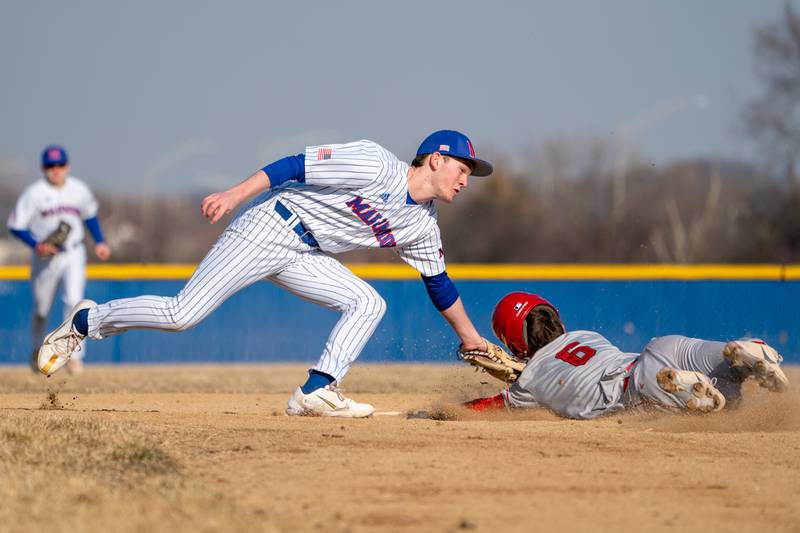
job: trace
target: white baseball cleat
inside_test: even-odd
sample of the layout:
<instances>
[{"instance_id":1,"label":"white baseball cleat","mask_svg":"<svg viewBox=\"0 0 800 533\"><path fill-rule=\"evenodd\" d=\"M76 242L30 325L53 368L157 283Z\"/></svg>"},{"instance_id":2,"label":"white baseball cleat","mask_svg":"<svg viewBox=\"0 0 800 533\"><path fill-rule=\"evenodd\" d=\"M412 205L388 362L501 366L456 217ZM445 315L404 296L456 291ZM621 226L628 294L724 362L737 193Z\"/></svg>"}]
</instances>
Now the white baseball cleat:
<instances>
[{"instance_id":1,"label":"white baseball cleat","mask_svg":"<svg viewBox=\"0 0 800 533\"><path fill-rule=\"evenodd\" d=\"M372 416L374 408L371 404L360 403L348 398L344 397L338 389L332 385L329 385L318 389L308 394L304 394L300 387L295 390L288 403L286 414L290 416L316 416L361 418Z\"/></svg>"},{"instance_id":2,"label":"white baseball cleat","mask_svg":"<svg viewBox=\"0 0 800 533\"><path fill-rule=\"evenodd\" d=\"M785 392L789 386L789 380L780 367L783 357L774 349L761 340L757 339L744 339L746 340L730 341L723 350L724 357L729 360L732 367L746 370L753 375L760 385L774 392Z\"/></svg>"},{"instance_id":3,"label":"white baseball cleat","mask_svg":"<svg viewBox=\"0 0 800 533\"><path fill-rule=\"evenodd\" d=\"M37 364L40 372L46 376L50 376L60 369L69 361L72 354L80 346L84 336L75 331L72 326L73 319L79 311L93 307L96 303L90 300L82 300L74 306L65 320L61 325L46 336L43 343L38 352Z\"/></svg>"},{"instance_id":4,"label":"white baseball cleat","mask_svg":"<svg viewBox=\"0 0 800 533\"><path fill-rule=\"evenodd\" d=\"M663 390L674 395L683 403L689 411L703 413L720 411L724 408L726 401L721 392L717 390L712 380L704 374L698 372L664 368L656 376L658 384Z\"/></svg>"}]
</instances>

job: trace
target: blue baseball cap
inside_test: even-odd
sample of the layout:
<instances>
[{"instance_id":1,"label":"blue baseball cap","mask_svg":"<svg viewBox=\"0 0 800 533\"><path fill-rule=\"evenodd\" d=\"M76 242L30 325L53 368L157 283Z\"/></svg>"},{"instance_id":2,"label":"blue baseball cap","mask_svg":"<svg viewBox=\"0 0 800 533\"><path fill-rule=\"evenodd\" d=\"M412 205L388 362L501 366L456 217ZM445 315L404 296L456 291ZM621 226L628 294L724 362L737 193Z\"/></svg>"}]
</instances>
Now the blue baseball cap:
<instances>
[{"instance_id":1,"label":"blue baseball cap","mask_svg":"<svg viewBox=\"0 0 800 533\"><path fill-rule=\"evenodd\" d=\"M41 159L43 167L58 165L65 165L69 163L68 155L66 151L62 146L56 145L49 145L43 150Z\"/></svg>"},{"instance_id":2,"label":"blue baseball cap","mask_svg":"<svg viewBox=\"0 0 800 533\"><path fill-rule=\"evenodd\" d=\"M417 156L430 154L436 152L465 160L472 161L475 166L471 175L479 177L489 176L493 171L493 166L488 162L475 157L475 151L471 142L467 136L457 131L451 130L440 130L431 134L423 140L417 151Z\"/></svg>"}]
</instances>

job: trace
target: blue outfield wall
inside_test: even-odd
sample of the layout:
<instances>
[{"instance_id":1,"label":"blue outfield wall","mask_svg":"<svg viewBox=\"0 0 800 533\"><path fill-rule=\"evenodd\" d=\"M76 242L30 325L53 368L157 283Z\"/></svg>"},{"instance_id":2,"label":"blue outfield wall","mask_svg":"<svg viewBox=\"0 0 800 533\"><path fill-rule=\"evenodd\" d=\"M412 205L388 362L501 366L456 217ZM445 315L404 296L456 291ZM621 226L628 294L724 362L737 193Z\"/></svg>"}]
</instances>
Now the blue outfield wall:
<instances>
[{"instance_id":1,"label":"blue outfield wall","mask_svg":"<svg viewBox=\"0 0 800 533\"><path fill-rule=\"evenodd\" d=\"M480 332L495 342L488 323L495 301L512 290L536 291L557 305L569 329L596 329L625 351L639 351L651 337L676 333L717 340L754 336L763 338L784 354L787 362L800 363L800 281L692 281L670 280L613 281L457 280L461 297ZM194 330L178 333L135 331L89 344L87 362L106 363L249 362L288 361L314 363L339 314L301 300L264 281L236 294ZM454 361L458 340L430 302L420 281L412 279L369 281L389 303L383 321L361 355L360 361L423 362ZM32 305L28 281L0 280L0 364L25 363L30 352L30 320ZM175 295L185 283L181 280L89 280L86 296L100 302L143 294ZM50 318L53 327L61 320L61 305L57 301Z\"/></svg>"}]
</instances>

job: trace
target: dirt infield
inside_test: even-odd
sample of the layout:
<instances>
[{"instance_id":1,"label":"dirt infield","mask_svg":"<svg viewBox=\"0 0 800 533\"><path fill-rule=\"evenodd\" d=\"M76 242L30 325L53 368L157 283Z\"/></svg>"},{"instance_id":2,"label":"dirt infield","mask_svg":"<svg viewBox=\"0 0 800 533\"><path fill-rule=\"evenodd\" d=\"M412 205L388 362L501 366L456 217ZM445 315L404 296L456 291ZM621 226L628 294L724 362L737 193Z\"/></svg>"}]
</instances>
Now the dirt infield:
<instances>
[{"instance_id":1,"label":"dirt infield","mask_svg":"<svg viewBox=\"0 0 800 533\"><path fill-rule=\"evenodd\" d=\"M734 412L702 417L655 414L615 416L597 421L568 421L542 411L473 415L454 407L464 398L496 392L500 388L463 367L356 365L345 384L348 394L374 404L379 411L446 410L454 420L407 419L403 416L379 416L365 420L290 418L282 414L290 390L305 377L304 366L91 367L80 377L39 378L23 368L0 367L0 531L117 531L121 532L258 531L661 531L800 531L800 368L788 368L794 387L782 396L748 386L743 407Z\"/></svg>"}]
</instances>

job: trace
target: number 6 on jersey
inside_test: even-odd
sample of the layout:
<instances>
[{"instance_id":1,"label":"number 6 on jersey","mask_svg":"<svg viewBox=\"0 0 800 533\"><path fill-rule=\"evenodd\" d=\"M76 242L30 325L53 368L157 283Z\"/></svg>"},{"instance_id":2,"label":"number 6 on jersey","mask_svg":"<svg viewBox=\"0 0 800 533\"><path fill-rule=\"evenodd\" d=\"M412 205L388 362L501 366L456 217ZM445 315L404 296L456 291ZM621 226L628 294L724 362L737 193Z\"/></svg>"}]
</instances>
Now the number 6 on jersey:
<instances>
[{"instance_id":1,"label":"number 6 on jersey","mask_svg":"<svg viewBox=\"0 0 800 533\"><path fill-rule=\"evenodd\" d=\"M581 345L577 342L572 342L559 351L555 358L563 361L573 366L581 366L587 363L597 352L595 349L585 345Z\"/></svg>"}]
</instances>

